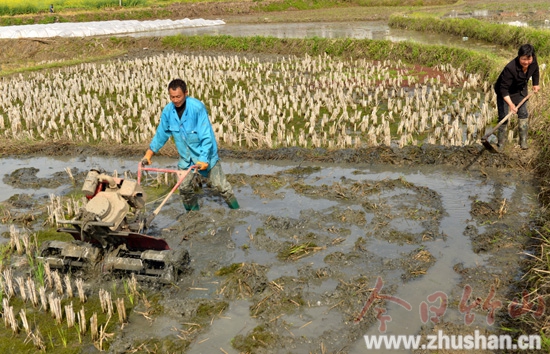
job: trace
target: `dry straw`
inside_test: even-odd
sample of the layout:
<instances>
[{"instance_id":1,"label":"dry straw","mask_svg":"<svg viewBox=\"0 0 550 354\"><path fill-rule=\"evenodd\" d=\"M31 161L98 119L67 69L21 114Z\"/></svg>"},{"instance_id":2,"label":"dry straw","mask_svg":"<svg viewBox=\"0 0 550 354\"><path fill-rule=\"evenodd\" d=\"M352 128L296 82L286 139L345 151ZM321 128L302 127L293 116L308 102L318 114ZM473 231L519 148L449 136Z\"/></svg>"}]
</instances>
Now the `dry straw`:
<instances>
[{"instance_id":1,"label":"dry straw","mask_svg":"<svg viewBox=\"0 0 550 354\"><path fill-rule=\"evenodd\" d=\"M84 307L82 307L78 314L78 320L80 332L80 334L85 334L87 329L87 324L86 320L85 311Z\"/></svg>"},{"instance_id":2,"label":"dry straw","mask_svg":"<svg viewBox=\"0 0 550 354\"><path fill-rule=\"evenodd\" d=\"M6 268L3 272L3 276L4 280L5 288L8 299L14 296L15 292L13 284L13 276L12 271L10 268Z\"/></svg>"},{"instance_id":3,"label":"dry straw","mask_svg":"<svg viewBox=\"0 0 550 354\"><path fill-rule=\"evenodd\" d=\"M52 274L53 281L55 288L56 292L60 295L63 295L64 292L60 274L59 273L56 269Z\"/></svg>"},{"instance_id":4,"label":"dry straw","mask_svg":"<svg viewBox=\"0 0 550 354\"><path fill-rule=\"evenodd\" d=\"M36 328L34 332L29 333L25 342L26 344L30 339L35 347L35 348L39 350L40 351L44 351L46 350L46 346L44 342L43 338L38 328Z\"/></svg>"},{"instance_id":5,"label":"dry straw","mask_svg":"<svg viewBox=\"0 0 550 354\"><path fill-rule=\"evenodd\" d=\"M39 291L40 302L43 310L46 311L48 310L48 302L46 294L46 289L42 286L40 286Z\"/></svg>"},{"instance_id":6,"label":"dry straw","mask_svg":"<svg viewBox=\"0 0 550 354\"><path fill-rule=\"evenodd\" d=\"M91 338L94 342L98 340L99 338L98 326L97 313L94 313L90 319L90 324Z\"/></svg>"},{"instance_id":7,"label":"dry straw","mask_svg":"<svg viewBox=\"0 0 550 354\"><path fill-rule=\"evenodd\" d=\"M73 309L73 305L72 301L69 305L65 305L65 313L67 321L67 327L70 328L74 327L75 323L75 313Z\"/></svg>"},{"instance_id":8,"label":"dry straw","mask_svg":"<svg viewBox=\"0 0 550 354\"><path fill-rule=\"evenodd\" d=\"M16 318L15 318L13 306L10 306L8 301L5 297L3 300L3 315L6 328L7 327L11 328L14 333L18 333L19 331L19 327Z\"/></svg>"},{"instance_id":9,"label":"dry straw","mask_svg":"<svg viewBox=\"0 0 550 354\"><path fill-rule=\"evenodd\" d=\"M23 328L28 335L30 333L30 329L27 318L25 309L21 309L19 314L21 319Z\"/></svg>"},{"instance_id":10,"label":"dry straw","mask_svg":"<svg viewBox=\"0 0 550 354\"><path fill-rule=\"evenodd\" d=\"M109 318L110 316L111 318L113 311L113 305L110 292L107 291L103 289L99 289L99 297L102 310L103 313L107 313Z\"/></svg>"},{"instance_id":11,"label":"dry straw","mask_svg":"<svg viewBox=\"0 0 550 354\"><path fill-rule=\"evenodd\" d=\"M50 311L52 316L56 321L56 323L61 324L63 316L62 315L61 298L57 297L52 293L51 292L48 296L48 300Z\"/></svg>"},{"instance_id":12,"label":"dry straw","mask_svg":"<svg viewBox=\"0 0 550 354\"><path fill-rule=\"evenodd\" d=\"M53 278L50 266L48 262L44 262L44 271L45 275L46 285L48 289L52 289L53 283Z\"/></svg>"},{"instance_id":13,"label":"dry straw","mask_svg":"<svg viewBox=\"0 0 550 354\"><path fill-rule=\"evenodd\" d=\"M125 306L123 298L117 298L116 301L116 306L119 319L119 321L121 325L125 323L127 318Z\"/></svg>"},{"instance_id":14,"label":"dry straw","mask_svg":"<svg viewBox=\"0 0 550 354\"><path fill-rule=\"evenodd\" d=\"M72 298L73 296L73 291L72 287L71 280L69 273L66 273L64 277L65 288L66 290L67 296L68 298Z\"/></svg>"},{"instance_id":15,"label":"dry straw","mask_svg":"<svg viewBox=\"0 0 550 354\"><path fill-rule=\"evenodd\" d=\"M23 277L18 277L17 276L16 281L19 287L19 291L21 299L25 302L27 301L27 293L25 287L25 281Z\"/></svg>"},{"instance_id":16,"label":"dry straw","mask_svg":"<svg viewBox=\"0 0 550 354\"><path fill-rule=\"evenodd\" d=\"M189 56L175 53L103 63L89 63L43 72L29 73L28 77L12 76L0 82L0 130L7 139L50 140L61 139L73 141L130 144L141 144L152 139L162 107L168 102L166 84L176 76L185 78L189 85L190 94L204 102L208 108L219 143L229 146L244 146L249 148L290 146L344 148L374 145L399 145L429 143L445 145L467 145L480 138L495 115L495 96L490 84L477 75L469 74L448 64L436 66L436 76L419 78L412 68L398 61L373 62L361 59L353 60L335 58L327 55L288 57L273 60L220 56ZM56 215L59 205L52 207L52 215Z\"/></svg>"},{"instance_id":17,"label":"dry straw","mask_svg":"<svg viewBox=\"0 0 550 354\"><path fill-rule=\"evenodd\" d=\"M39 303L37 292L36 290L36 286L33 280L29 277L28 277L26 282L27 290L30 300L33 306L33 307L37 307Z\"/></svg>"},{"instance_id":18,"label":"dry straw","mask_svg":"<svg viewBox=\"0 0 550 354\"><path fill-rule=\"evenodd\" d=\"M78 278L75 282L77 289L79 298L81 303L87 302L86 301L86 295L84 289L83 280L80 278Z\"/></svg>"}]
</instances>

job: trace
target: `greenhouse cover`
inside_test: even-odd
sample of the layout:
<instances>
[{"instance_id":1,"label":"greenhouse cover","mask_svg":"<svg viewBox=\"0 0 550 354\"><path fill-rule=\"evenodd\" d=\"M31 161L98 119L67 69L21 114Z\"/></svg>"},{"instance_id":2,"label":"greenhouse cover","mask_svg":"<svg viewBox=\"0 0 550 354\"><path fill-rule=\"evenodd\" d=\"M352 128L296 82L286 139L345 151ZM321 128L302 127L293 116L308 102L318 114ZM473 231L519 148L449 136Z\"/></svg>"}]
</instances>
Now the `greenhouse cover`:
<instances>
[{"instance_id":1,"label":"greenhouse cover","mask_svg":"<svg viewBox=\"0 0 550 354\"><path fill-rule=\"evenodd\" d=\"M63 37L79 37L103 35L108 35L143 32L147 31L168 30L190 27L199 27L221 25L226 23L222 20L190 19L186 18L179 20L172 20L168 19L144 21L132 20L126 20L122 21L118 20L105 21L85 22L78 23L70 22L46 24L38 24L0 27L0 38L26 38Z\"/></svg>"}]
</instances>

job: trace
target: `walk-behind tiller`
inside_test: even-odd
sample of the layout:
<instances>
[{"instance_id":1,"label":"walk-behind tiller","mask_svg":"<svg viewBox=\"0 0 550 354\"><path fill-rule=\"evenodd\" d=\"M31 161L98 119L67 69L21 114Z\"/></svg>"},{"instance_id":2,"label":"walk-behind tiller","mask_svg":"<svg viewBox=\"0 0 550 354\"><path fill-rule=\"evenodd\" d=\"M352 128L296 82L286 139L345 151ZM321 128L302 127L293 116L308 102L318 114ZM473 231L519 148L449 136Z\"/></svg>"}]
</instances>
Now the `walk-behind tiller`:
<instances>
[{"instance_id":1,"label":"walk-behind tiller","mask_svg":"<svg viewBox=\"0 0 550 354\"><path fill-rule=\"evenodd\" d=\"M146 279L156 278L165 283L175 282L188 267L190 260L187 250L172 250L164 239L143 234L170 197L178 188L188 173L196 173L196 165L185 171L159 168L146 167L139 163L137 180L123 179L108 175L96 169L89 171L82 187L87 200L86 203L72 220L57 220L61 224L67 224L73 226L58 228L58 232L69 233L75 240L71 242L55 241L47 241L42 244L40 257L53 268L82 268L99 269L104 272L127 273L135 273L137 278ZM148 216L145 212L145 199L141 184L142 172L173 173L178 177L177 182L158 207Z\"/></svg>"}]
</instances>

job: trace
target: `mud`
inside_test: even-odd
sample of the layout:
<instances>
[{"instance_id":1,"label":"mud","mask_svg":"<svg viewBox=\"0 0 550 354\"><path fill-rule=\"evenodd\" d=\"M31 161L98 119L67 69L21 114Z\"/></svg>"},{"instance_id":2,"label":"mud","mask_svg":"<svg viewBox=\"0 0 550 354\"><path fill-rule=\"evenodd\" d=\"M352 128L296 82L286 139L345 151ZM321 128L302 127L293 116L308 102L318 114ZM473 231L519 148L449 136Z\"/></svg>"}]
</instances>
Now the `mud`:
<instances>
[{"instance_id":1,"label":"mud","mask_svg":"<svg viewBox=\"0 0 550 354\"><path fill-rule=\"evenodd\" d=\"M526 247L536 189L514 170L475 166L466 171L450 167L408 164L404 158L399 165L356 162L360 155L350 152L333 152L333 156L291 149L271 152L271 162L255 162L243 152L232 152L242 158L224 158L222 163L242 207L231 211L206 183L199 183L200 211L184 213L179 195L172 198L155 220L149 234L164 238L174 249L187 249L191 257L191 270L176 284L164 286L150 282L139 283L148 301L138 301L125 326L118 327L114 337L106 343L111 353L144 352L210 353L222 349L227 353L250 352L257 353L364 352L363 335L378 332L379 324L374 306L361 317L361 310L372 293L378 276L384 281L382 293L400 298L411 304L415 317L389 301L376 300L376 308L386 308L391 319L386 333L419 333L438 329L420 321L416 308L421 301L436 291L446 292L450 304L442 321L450 333L466 333L476 326L492 333L498 332L498 324L487 325L484 311L476 309L476 323L466 327L458 307L465 285L473 287L473 296L485 298L493 285L500 300L509 301L520 272L518 265L523 257L518 251ZM120 157L80 157L60 159L35 156L26 160L3 159L3 185L12 187L2 193L4 210L10 210L11 217L2 223L38 231L47 228L47 197L51 192L67 198L77 192L88 168L102 166L105 170L134 175L133 162ZM91 294L101 288L111 288L118 278L108 274L79 274L86 279ZM148 180L146 190L155 195L170 187L156 187L157 181ZM166 167L175 162L171 157L159 157L155 162ZM502 323L507 318L504 307L498 312ZM388 153L385 158L389 161L397 154ZM408 323L406 331L398 324ZM32 219L23 219L23 215L33 215ZM305 155L316 161L305 161Z\"/></svg>"},{"instance_id":2,"label":"mud","mask_svg":"<svg viewBox=\"0 0 550 354\"><path fill-rule=\"evenodd\" d=\"M383 146L353 149L332 150L320 148L312 149L307 149L296 147L272 149L240 150L221 148L219 154L222 158L264 161L275 161L284 160L296 162L332 162L374 164L384 164L400 166L433 165L447 165L456 166L465 171L489 167L530 171L532 167L531 163L536 155L536 146L526 151L512 145L504 154L491 153L480 144L461 147L446 147L435 145L425 144L421 146L406 146L402 148ZM93 156L106 156L115 157L140 156L147 149L147 145L131 146L112 146L108 145L90 146L79 145L70 141L58 141L54 144L50 143L42 143L34 145L0 145L0 152L5 156ZM174 146L168 144L159 153L163 156L177 158L177 153Z\"/></svg>"}]
</instances>

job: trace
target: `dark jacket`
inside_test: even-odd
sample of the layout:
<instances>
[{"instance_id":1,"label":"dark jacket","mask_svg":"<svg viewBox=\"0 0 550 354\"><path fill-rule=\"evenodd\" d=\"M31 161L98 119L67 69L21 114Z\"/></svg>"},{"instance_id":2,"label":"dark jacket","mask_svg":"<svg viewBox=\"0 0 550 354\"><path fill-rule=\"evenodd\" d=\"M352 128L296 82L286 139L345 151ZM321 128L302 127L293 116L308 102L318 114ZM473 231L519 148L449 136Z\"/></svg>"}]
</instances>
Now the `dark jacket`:
<instances>
[{"instance_id":1,"label":"dark jacket","mask_svg":"<svg viewBox=\"0 0 550 354\"><path fill-rule=\"evenodd\" d=\"M496 94L502 97L509 96L515 101L521 96L527 96L527 83L531 77L533 85L539 85L539 67L537 61L536 56L533 56L533 62L530 64L526 73L523 72L519 61L519 57L517 57L506 65L500 74L494 87Z\"/></svg>"}]
</instances>

